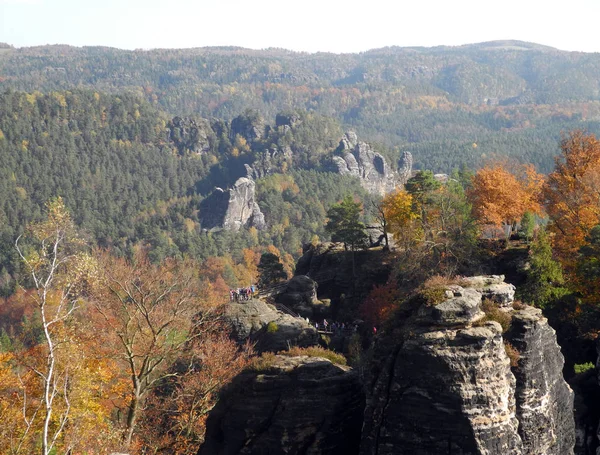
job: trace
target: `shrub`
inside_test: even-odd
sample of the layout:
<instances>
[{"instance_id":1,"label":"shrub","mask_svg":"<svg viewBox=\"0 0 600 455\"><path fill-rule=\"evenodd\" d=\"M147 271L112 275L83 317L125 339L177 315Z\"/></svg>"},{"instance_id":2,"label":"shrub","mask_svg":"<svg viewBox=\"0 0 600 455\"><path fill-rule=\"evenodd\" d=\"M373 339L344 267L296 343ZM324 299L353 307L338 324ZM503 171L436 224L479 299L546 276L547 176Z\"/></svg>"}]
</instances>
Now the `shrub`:
<instances>
[{"instance_id":1,"label":"shrub","mask_svg":"<svg viewBox=\"0 0 600 455\"><path fill-rule=\"evenodd\" d=\"M486 315L483 322L488 321L496 321L501 325L503 333L507 332L511 325L512 317L510 313L502 311L498 307L496 303L488 299L484 299L481 306L483 311Z\"/></svg>"},{"instance_id":2,"label":"shrub","mask_svg":"<svg viewBox=\"0 0 600 455\"><path fill-rule=\"evenodd\" d=\"M326 359L337 365L346 365L347 361L345 357L341 354L325 349L321 347L309 347L303 348L297 347L293 347L286 351L282 351L277 354L293 357L294 356L321 357Z\"/></svg>"},{"instance_id":3,"label":"shrub","mask_svg":"<svg viewBox=\"0 0 600 455\"><path fill-rule=\"evenodd\" d=\"M520 354L518 350L510 343L506 341L504 343L505 351L507 355L510 360L510 366L513 367L517 367L520 359Z\"/></svg>"},{"instance_id":4,"label":"shrub","mask_svg":"<svg viewBox=\"0 0 600 455\"><path fill-rule=\"evenodd\" d=\"M424 298L426 305L437 305L447 299L446 294L446 290L451 286L465 286L465 283L462 277L456 276L449 277L440 275L436 275L429 278L424 282L420 292L420 295Z\"/></svg>"},{"instance_id":5,"label":"shrub","mask_svg":"<svg viewBox=\"0 0 600 455\"><path fill-rule=\"evenodd\" d=\"M275 361L275 354L270 352L265 352L261 356L253 358L252 360L246 369L252 371L261 372L269 370L273 365Z\"/></svg>"},{"instance_id":6,"label":"shrub","mask_svg":"<svg viewBox=\"0 0 600 455\"><path fill-rule=\"evenodd\" d=\"M266 329L267 333L276 333L278 330L279 329L277 324L273 321L272 321L268 323Z\"/></svg>"},{"instance_id":7,"label":"shrub","mask_svg":"<svg viewBox=\"0 0 600 455\"><path fill-rule=\"evenodd\" d=\"M595 368L595 365L591 362L585 362L587 363L579 364L575 364L574 366L574 370L576 374L579 374L584 373Z\"/></svg>"}]
</instances>

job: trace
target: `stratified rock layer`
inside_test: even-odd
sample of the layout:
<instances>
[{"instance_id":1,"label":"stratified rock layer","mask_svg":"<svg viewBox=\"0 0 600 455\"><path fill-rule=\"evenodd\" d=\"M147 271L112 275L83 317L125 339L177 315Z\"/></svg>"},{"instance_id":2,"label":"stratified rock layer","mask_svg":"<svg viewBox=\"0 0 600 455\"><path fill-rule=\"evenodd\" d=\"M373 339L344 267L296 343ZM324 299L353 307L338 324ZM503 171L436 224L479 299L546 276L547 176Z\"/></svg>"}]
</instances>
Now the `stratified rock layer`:
<instances>
[{"instance_id":1,"label":"stratified rock layer","mask_svg":"<svg viewBox=\"0 0 600 455\"><path fill-rule=\"evenodd\" d=\"M318 344L318 334L315 328L309 324L303 319L279 312L273 306L259 300L251 300L246 302L226 304L223 320L231 327L232 335L237 342L242 344L248 341L255 343L255 350L262 352L268 351L275 352L286 350L291 346L306 347Z\"/></svg>"},{"instance_id":2,"label":"stratified rock layer","mask_svg":"<svg viewBox=\"0 0 600 455\"><path fill-rule=\"evenodd\" d=\"M526 306L512 310L514 287L503 282L502 276L473 277L446 289L446 300L436 305L423 305L388 337L379 340L371 385L368 389L368 397L360 455L486 454L569 455L573 453L575 434L573 414L573 393L562 377L563 358L554 332L539 310ZM500 324L482 319L481 304L483 296L495 302L499 311L511 316L511 329L503 336Z\"/></svg>"},{"instance_id":3,"label":"stratified rock layer","mask_svg":"<svg viewBox=\"0 0 600 455\"><path fill-rule=\"evenodd\" d=\"M356 133L352 132L347 132L341 140L338 150L341 156L333 156L333 162L336 167L339 174L344 175L351 175L359 178L362 186L368 191L373 194L384 195L392 191L399 185L404 184L410 175L410 169L408 169L412 164L412 157L405 154L402 160L402 174L401 176L390 167L386 160L381 154L374 152L369 144L358 141Z\"/></svg>"},{"instance_id":4,"label":"stratified rock layer","mask_svg":"<svg viewBox=\"0 0 600 455\"><path fill-rule=\"evenodd\" d=\"M255 198L255 183L251 178L243 177L236 181L232 188L228 190L224 190L220 188L216 188L210 196L203 201L200 206L200 218L203 228L209 229L220 228L237 231L244 226L248 227L253 226L259 229L264 229L266 226L264 215L261 211Z\"/></svg>"},{"instance_id":5,"label":"stratified rock layer","mask_svg":"<svg viewBox=\"0 0 600 455\"><path fill-rule=\"evenodd\" d=\"M573 405L573 392L563 379L562 372L564 360L557 343L555 331L551 328L539 309L527 306L513 314L511 330L505 336L519 353L519 359L513 371L517 381L516 393L517 415L520 423L519 431L524 447L524 453L540 455L553 455L572 454L575 441Z\"/></svg>"},{"instance_id":6,"label":"stratified rock layer","mask_svg":"<svg viewBox=\"0 0 600 455\"><path fill-rule=\"evenodd\" d=\"M235 379L208 418L206 436L198 455L269 454L303 455L308 454L318 455L358 454L364 404L364 395L357 374L349 368L335 365L323 358L277 356L272 365L264 371L251 371L243 373Z\"/></svg>"}]
</instances>

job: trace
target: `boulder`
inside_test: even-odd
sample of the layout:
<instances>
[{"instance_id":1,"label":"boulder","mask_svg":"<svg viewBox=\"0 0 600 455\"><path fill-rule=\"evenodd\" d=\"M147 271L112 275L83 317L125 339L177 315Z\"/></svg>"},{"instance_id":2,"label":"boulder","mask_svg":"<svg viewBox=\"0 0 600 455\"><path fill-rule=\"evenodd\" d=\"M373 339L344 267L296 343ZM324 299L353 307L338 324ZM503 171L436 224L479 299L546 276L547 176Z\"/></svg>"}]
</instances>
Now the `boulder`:
<instances>
[{"instance_id":1,"label":"boulder","mask_svg":"<svg viewBox=\"0 0 600 455\"><path fill-rule=\"evenodd\" d=\"M445 326L468 325L486 316L481 309L482 294L474 289L464 288L457 286L451 292L451 297L436 305L423 305L418 312L418 318L421 324L435 324Z\"/></svg>"},{"instance_id":2,"label":"boulder","mask_svg":"<svg viewBox=\"0 0 600 455\"><path fill-rule=\"evenodd\" d=\"M502 308L506 308L511 307L514 300L515 290L515 286L509 283L504 283L505 275L485 275L483 276L468 277L463 279L463 284L479 291L483 296L497 303Z\"/></svg>"},{"instance_id":3,"label":"boulder","mask_svg":"<svg viewBox=\"0 0 600 455\"><path fill-rule=\"evenodd\" d=\"M364 405L364 393L357 374L349 367L335 365L323 358L302 356L296 357L276 356L272 364L261 371L247 371L235 378L208 417L205 441L197 455L254 454L277 454L300 455L308 454L331 455L358 455Z\"/></svg>"},{"instance_id":4,"label":"boulder","mask_svg":"<svg viewBox=\"0 0 600 455\"><path fill-rule=\"evenodd\" d=\"M307 347L317 345L319 337L315 328L303 319L280 312L273 306L259 300L252 300L245 302L226 304L224 319L232 331L232 336L238 343L243 344L247 341L255 343L255 349L259 352L277 352L286 350L291 346Z\"/></svg>"}]
</instances>

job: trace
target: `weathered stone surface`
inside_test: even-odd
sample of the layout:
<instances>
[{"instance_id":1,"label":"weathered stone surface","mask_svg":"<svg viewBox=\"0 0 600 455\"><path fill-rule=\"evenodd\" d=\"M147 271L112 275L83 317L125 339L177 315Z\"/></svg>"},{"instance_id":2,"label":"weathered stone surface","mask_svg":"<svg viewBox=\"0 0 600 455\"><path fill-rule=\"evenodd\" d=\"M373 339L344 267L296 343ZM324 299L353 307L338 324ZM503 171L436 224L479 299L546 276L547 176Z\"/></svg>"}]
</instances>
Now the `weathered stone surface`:
<instances>
[{"instance_id":1,"label":"weathered stone surface","mask_svg":"<svg viewBox=\"0 0 600 455\"><path fill-rule=\"evenodd\" d=\"M233 142L236 136L238 135L244 138L249 142L253 142L262 138L265 133L265 124L264 120L257 111L247 111L246 113L234 118L231 123L230 130L230 140Z\"/></svg>"},{"instance_id":2,"label":"weathered stone surface","mask_svg":"<svg viewBox=\"0 0 600 455\"><path fill-rule=\"evenodd\" d=\"M501 307L510 307L514 301L515 290L515 286L509 283L504 283L505 275L483 275L472 277L464 278L465 285L475 289L482 293L484 298L490 299L497 303Z\"/></svg>"},{"instance_id":3,"label":"weathered stone surface","mask_svg":"<svg viewBox=\"0 0 600 455\"><path fill-rule=\"evenodd\" d=\"M199 118L175 117L167 124L167 138L177 147L179 154L193 153L198 154L207 153L210 149L210 138L214 133L208 121L209 120Z\"/></svg>"},{"instance_id":4,"label":"weathered stone surface","mask_svg":"<svg viewBox=\"0 0 600 455\"><path fill-rule=\"evenodd\" d=\"M313 320L328 316L328 306L317 299L317 283L309 277L305 275L297 275L288 281L285 289L275 297L275 301L288 307L303 317L307 317Z\"/></svg>"},{"instance_id":5,"label":"weathered stone surface","mask_svg":"<svg viewBox=\"0 0 600 455\"><path fill-rule=\"evenodd\" d=\"M243 373L236 378L209 415L205 440L197 455L223 455L228 454L351 455L358 453L364 405L364 394L356 373L349 368L335 365L325 359L319 358L277 356L273 366L266 371L250 371Z\"/></svg>"},{"instance_id":6,"label":"weathered stone surface","mask_svg":"<svg viewBox=\"0 0 600 455\"><path fill-rule=\"evenodd\" d=\"M473 289L457 286L452 288L451 294L448 299L441 303L436 305L425 305L420 308L418 312L418 320L423 324L433 324L446 326L466 325L485 317L480 307L482 297L481 293Z\"/></svg>"},{"instance_id":7,"label":"weathered stone surface","mask_svg":"<svg viewBox=\"0 0 600 455\"><path fill-rule=\"evenodd\" d=\"M515 394L519 424L519 433L523 442L524 453L535 455L563 455L572 454L575 441L575 427L573 409L573 392L564 380L562 374L564 359L557 344L555 331L551 328L540 310L532 307L526 307L513 314L511 329L505 336L518 351L520 356L517 366L512 369L517 381Z\"/></svg>"},{"instance_id":8,"label":"weathered stone surface","mask_svg":"<svg viewBox=\"0 0 600 455\"><path fill-rule=\"evenodd\" d=\"M282 172L283 164L286 163L288 167L292 161L292 150L288 145L280 148L273 146L272 148L256 154L256 158L252 165L244 164L246 172L248 178L255 179L262 178L275 172Z\"/></svg>"},{"instance_id":9,"label":"weathered stone surface","mask_svg":"<svg viewBox=\"0 0 600 455\"><path fill-rule=\"evenodd\" d=\"M371 193L375 194L384 195L394 190L400 184L404 183L397 173L393 171L385 159L381 154L374 152L369 144L363 142L359 142L355 132L347 132L339 143L338 151L341 156L334 156L332 159L338 173L345 175L350 175L358 177L363 187ZM405 158L403 166L412 165L412 159ZM403 169L403 177L407 171L410 175L410 170Z\"/></svg>"},{"instance_id":10,"label":"weathered stone surface","mask_svg":"<svg viewBox=\"0 0 600 455\"><path fill-rule=\"evenodd\" d=\"M480 304L483 294L494 297L497 293L488 290L505 285L503 276L467 278L460 284L473 287L448 286L444 303L414 309L417 317L408 317L393 336L380 338L376 351L371 386L366 390L368 395L361 449L361 455L410 454L492 454L571 455L575 442L575 427L573 415L573 393L562 377L563 358L554 333L539 309L525 306L519 310L503 307L512 318L511 328L503 337L501 325L493 321L477 322ZM508 341L518 351L518 363L511 368L505 345ZM505 299L499 298L497 306L504 305Z\"/></svg>"},{"instance_id":11,"label":"weathered stone surface","mask_svg":"<svg viewBox=\"0 0 600 455\"><path fill-rule=\"evenodd\" d=\"M410 178L412 174L413 157L411 153L407 151L404 151L398 163L398 173L399 183L403 185L407 183Z\"/></svg>"},{"instance_id":12,"label":"weathered stone surface","mask_svg":"<svg viewBox=\"0 0 600 455\"><path fill-rule=\"evenodd\" d=\"M264 215L261 211L255 198L255 182L251 179L243 177L236 181L232 188L228 190L224 190L220 188L216 188L210 196L203 200L200 206L200 218L203 228L210 229L217 228L221 228L238 231L242 226L253 226L259 229L264 229L266 226Z\"/></svg>"},{"instance_id":13,"label":"weathered stone surface","mask_svg":"<svg viewBox=\"0 0 600 455\"><path fill-rule=\"evenodd\" d=\"M242 345L248 340L256 343L255 349L260 352L270 351L275 352L286 350L291 346L307 347L318 344L318 335L316 329L302 319L279 312L273 306L259 300L251 300L246 302L236 303L228 303L224 317L227 324L231 327L233 338Z\"/></svg>"},{"instance_id":14,"label":"weathered stone surface","mask_svg":"<svg viewBox=\"0 0 600 455\"><path fill-rule=\"evenodd\" d=\"M464 329L428 330L414 331L410 337L390 355L375 382L373 392L367 404L361 449L363 455L498 454L522 454L522 445L518 432L518 423L515 413L514 391L515 379L510 370L510 362L505 351L499 324L490 321L483 326Z\"/></svg>"}]
</instances>

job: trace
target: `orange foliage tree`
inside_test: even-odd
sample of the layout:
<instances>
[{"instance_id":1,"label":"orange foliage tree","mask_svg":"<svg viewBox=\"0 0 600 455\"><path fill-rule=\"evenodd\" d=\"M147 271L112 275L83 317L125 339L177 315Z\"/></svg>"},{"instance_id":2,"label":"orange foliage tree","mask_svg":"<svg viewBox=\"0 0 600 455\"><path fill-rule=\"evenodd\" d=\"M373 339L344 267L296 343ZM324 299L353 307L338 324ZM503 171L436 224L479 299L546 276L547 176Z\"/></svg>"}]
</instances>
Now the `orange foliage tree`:
<instances>
[{"instance_id":1,"label":"orange foliage tree","mask_svg":"<svg viewBox=\"0 0 600 455\"><path fill-rule=\"evenodd\" d=\"M594 135L585 133L581 131L575 131L563 138L561 145L561 155L556 158L555 170L549 175L546 183L543 188L543 200L551 222L548 229L554 234L553 244L557 256L567 271L572 268L574 259L579 248L585 244L585 239L591 228L600 223L600 143Z\"/></svg>"},{"instance_id":2,"label":"orange foliage tree","mask_svg":"<svg viewBox=\"0 0 600 455\"><path fill-rule=\"evenodd\" d=\"M397 284L394 280L390 280L384 285L375 285L367 297L361 305L360 310L361 315L366 322L371 326L376 327L389 318L393 311L400 304L400 295Z\"/></svg>"},{"instance_id":3,"label":"orange foliage tree","mask_svg":"<svg viewBox=\"0 0 600 455\"><path fill-rule=\"evenodd\" d=\"M511 231L526 212L541 214L542 210L539 200L544 177L537 173L532 165L516 166L513 170L509 170L507 165L503 163L494 163L479 170L472 178L472 187L468 190L467 195L473 207L474 216L483 224L491 224L497 226L510 226Z\"/></svg>"}]
</instances>

